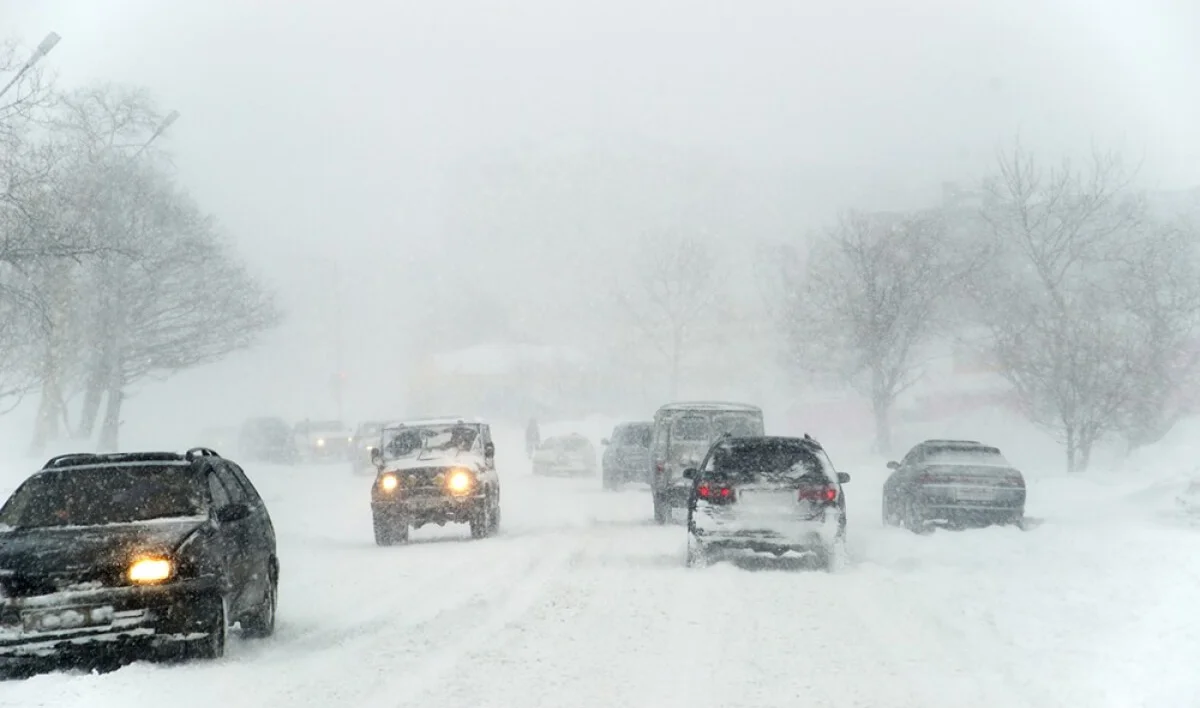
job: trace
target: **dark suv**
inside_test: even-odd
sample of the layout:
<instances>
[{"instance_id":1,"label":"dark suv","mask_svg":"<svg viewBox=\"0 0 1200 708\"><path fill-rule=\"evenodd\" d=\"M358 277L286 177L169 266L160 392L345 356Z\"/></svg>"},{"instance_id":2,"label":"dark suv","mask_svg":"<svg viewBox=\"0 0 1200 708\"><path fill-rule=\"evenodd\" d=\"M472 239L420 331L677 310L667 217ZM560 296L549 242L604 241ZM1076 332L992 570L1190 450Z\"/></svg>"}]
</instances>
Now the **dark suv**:
<instances>
[{"instance_id":1,"label":"dark suv","mask_svg":"<svg viewBox=\"0 0 1200 708\"><path fill-rule=\"evenodd\" d=\"M46 661L93 664L134 659L181 658L217 658L223 656L228 626L240 621L243 635L261 637L274 633L279 568L274 529L262 499L240 467L209 449L197 448L182 454L165 452L65 455L53 458L18 487L0 510L0 664L9 674Z\"/></svg>"},{"instance_id":2,"label":"dark suv","mask_svg":"<svg viewBox=\"0 0 1200 708\"><path fill-rule=\"evenodd\" d=\"M842 485L850 481L849 474L837 472L822 447L811 436L798 437L726 437L712 445L699 468L685 469L684 476L693 482L688 508L688 565L702 564L733 552L767 553L778 558L790 554L812 557L821 568L831 568L837 544L845 540L846 510Z\"/></svg>"}]
</instances>

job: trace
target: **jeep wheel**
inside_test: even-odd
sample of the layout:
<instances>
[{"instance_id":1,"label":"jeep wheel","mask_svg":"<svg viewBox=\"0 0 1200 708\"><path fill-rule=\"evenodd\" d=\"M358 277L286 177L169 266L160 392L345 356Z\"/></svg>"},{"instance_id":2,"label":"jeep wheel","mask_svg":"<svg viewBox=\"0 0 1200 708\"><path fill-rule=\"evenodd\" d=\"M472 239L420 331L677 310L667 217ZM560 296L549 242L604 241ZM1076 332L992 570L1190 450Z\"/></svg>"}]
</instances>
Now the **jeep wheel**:
<instances>
[{"instance_id":1,"label":"jeep wheel","mask_svg":"<svg viewBox=\"0 0 1200 708\"><path fill-rule=\"evenodd\" d=\"M376 513L373 517L373 525L376 544L380 546L389 546L407 542L409 538L409 525L405 520Z\"/></svg>"},{"instance_id":2,"label":"jeep wheel","mask_svg":"<svg viewBox=\"0 0 1200 708\"><path fill-rule=\"evenodd\" d=\"M490 526L488 530L488 535L494 535L498 533L500 527L501 517L501 509L498 495L494 502L491 513L490 522Z\"/></svg>"},{"instance_id":3,"label":"jeep wheel","mask_svg":"<svg viewBox=\"0 0 1200 708\"><path fill-rule=\"evenodd\" d=\"M479 506L471 515L469 519L470 533L473 538L480 539L487 537L491 528L493 523L490 503L485 500Z\"/></svg>"}]
</instances>

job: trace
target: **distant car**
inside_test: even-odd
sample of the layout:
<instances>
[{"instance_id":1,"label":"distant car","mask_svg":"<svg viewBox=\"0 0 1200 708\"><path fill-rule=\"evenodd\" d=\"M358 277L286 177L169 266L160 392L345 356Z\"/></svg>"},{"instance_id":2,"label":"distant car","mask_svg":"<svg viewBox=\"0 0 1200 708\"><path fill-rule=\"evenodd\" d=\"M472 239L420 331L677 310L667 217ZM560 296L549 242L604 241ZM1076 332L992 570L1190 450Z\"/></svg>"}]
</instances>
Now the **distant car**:
<instances>
[{"instance_id":1,"label":"distant car","mask_svg":"<svg viewBox=\"0 0 1200 708\"><path fill-rule=\"evenodd\" d=\"M248 461L281 464L294 464L299 457L291 427L283 419L273 417L250 418L242 425L238 434L237 453L241 458Z\"/></svg>"},{"instance_id":2,"label":"distant car","mask_svg":"<svg viewBox=\"0 0 1200 708\"><path fill-rule=\"evenodd\" d=\"M921 533L940 525L957 527L1023 523L1026 494L1025 478L1002 454L998 448L969 440L926 440L913 447L900 462L889 462L888 467L892 470L883 487L882 515L885 525L900 526Z\"/></svg>"},{"instance_id":3,"label":"distant car","mask_svg":"<svg viewBox=\"0 0 1200 708\"><path fill-rule=\"evenodd\" d=\"M381 435L384 423L374 421L360 423L354 432L349 451L349 460L352 473L357 474L374 471L371 453L371 449L379 447Z\"/></svg>"},{"instance_id":4,"label":"distant car","mask_svg":"<svg viewBox=\"0 0 1200 708\"><path fill-rule=\"evenodd\" d=\"M653 422L627 422L616 425L610 437L600 441L604 448L601 465L602 471L603 488L613 490L620 489L621 485L627 482L650 482L649 451L653 428Z\"/></svg>"},{"instance_id":5,"label":"distant car","mask_svg":"<svg viewBox=\"0 0 1200 708\"><path fill-rule=\"evenodd\" d=\"M702 565L732 553L752 552L783 556L789 553L812 557L821 568L831 568L838 544L844 541L846 532L846 508L842 485L850 481L849 474L837 472L823 448L809 436L802 437L726 437L712 446L699 467L686 469L683 475L693 483L688 503L688 565Z\"/></svg>"},{"instance_id":6,"label":"distant car","mask_svg":"<svg viewBox=\"0 0 1200 708\"><path fill-rule=\"evenodd\" d=\"M432 419L385 425L381 434L381 446L372 454L378 472L370 494L375 540L378 545L387 546L408 541L410 528L420 528L426 524L468 523L473 538L483 538L498 532L501 518L500 481L495 465L495 449L489 424L478 420L454 419Z\"/></svg>"},{"instance_id":7,"label":"distant car","mask_svg":"<svg viewBox=\"0 0 1200 708\"><path fill-rule=\"evenodd\" d=\"M88 663L126 659L217 658L224 654L228 626L240 621L244 636L267 636L274 632L279 574L273 523L259 494L239 466L209 449L197 448L184 453L71 454L53 458L17 488L0 509L0 664L10 671L36 666L43 661Z\"/></svg>"},{"instance_id":8,"label":"distant car","mask_svg":"<svg viewBox=\"0 0 1200 708\"><path fill-rule=\"evenodd\" d=\"M344 461L349 459L354 434L344 422L331 420L316 421L304 420L295 425L295 440L301 459L308 461L323 462Z\"/></svg>"},{"instance_id":9,"label":"distant car","mask_svg":"<svg viewBox=\"0 0 1200 708\"><path fill-rule=\"evenodd\" d=\"M740 403L699 401L670 403L659 408L654 417L650 464L653 510L655 521L663 525L671 520L672 510L686 508L693 484L681 475L685 469L697 466L712 444L723 436L752 436L764 434L763 412L758 406Z\"/></svg>"},{"instance_id":10,"label":"distant car","mask_svg":"<svg viewBox=\"0 0 1200 708\"><path fill-rule=\"evenodd\" d=\"M544 439L532 457L532 470L535 475L556 476L595 476L597 472L597 452L594 446L585 436L573 433Z\"/></svg>"}]
</instances>

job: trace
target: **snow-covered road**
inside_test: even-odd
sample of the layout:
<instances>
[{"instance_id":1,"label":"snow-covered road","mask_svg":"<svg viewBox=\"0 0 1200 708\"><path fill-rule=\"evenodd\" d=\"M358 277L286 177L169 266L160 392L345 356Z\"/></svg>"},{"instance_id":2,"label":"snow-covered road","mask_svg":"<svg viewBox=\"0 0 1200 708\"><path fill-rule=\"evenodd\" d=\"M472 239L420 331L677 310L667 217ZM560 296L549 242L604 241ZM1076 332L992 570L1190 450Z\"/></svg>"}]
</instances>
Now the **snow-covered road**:
<instances>
[{"instance_id":1,"label":"snow-covered road","mask_svg":"<svg viewBox=\"0 0 1200 708\"><path fill-rule=\"evenodd\" d=\"M995 529L919 536L881 526L878 511L880 471L850 469L850 562L836 573L743 570L725 565L693 570L684 568L682 527L653 525L646 491L637 488L616 494L601 492L598 481L531 478L524 463L502 458L504 523L500 537L471 541L464 526L421 530L409 546L377 548L371 539L367 478L350 476L344 466L249 469L268 502L279 533L282 574L278 632L268 641L232 641L224 660L170 667L136 664L107 675L53 674L0 684L0 705L94 708L137 705L257 707L540 706L752 707L811 705L895 708L1068 706L1073 707L1200 706L1200 677L1190 669L1200 654L1195 588L1200 587L1200 536L1192 529L1149 522L1143 513L1112 515L1120 495L1054 505L1031 488L1031 511L1047 518L1036 530Z\"/></svg>"}]
</instances>

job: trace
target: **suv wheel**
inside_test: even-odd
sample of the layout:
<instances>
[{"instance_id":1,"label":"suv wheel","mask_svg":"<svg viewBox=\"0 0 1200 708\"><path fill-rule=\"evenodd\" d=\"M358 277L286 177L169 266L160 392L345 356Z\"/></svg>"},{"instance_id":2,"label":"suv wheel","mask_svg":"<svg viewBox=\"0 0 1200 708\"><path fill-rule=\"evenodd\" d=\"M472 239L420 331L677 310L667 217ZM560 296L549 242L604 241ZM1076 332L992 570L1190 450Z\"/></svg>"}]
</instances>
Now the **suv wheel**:
<instances>
[{"instance_id":1,"label":"suv wheel","mask_svg":"<svg viewBox=\"0 0 1200 708\"><path fill-rule=\"evenodd\" d=\"M492 519L491 506L489 500L484 500L469 518L470 533L473 538L480 539L487 537L491 528L493 523Z\"/></svg>"},{"instance_id":2,"label":"suv wheel","mask_svg":"<svg viewBox=\"0 0 1200 708\"><path fill-rule=\"evenodd\" d=\"M407 542L409 538L409 527L406 520L384 514L376 513L373 517L374 536L377 545L388 546Z\"/></svg>"}]
</instances>

